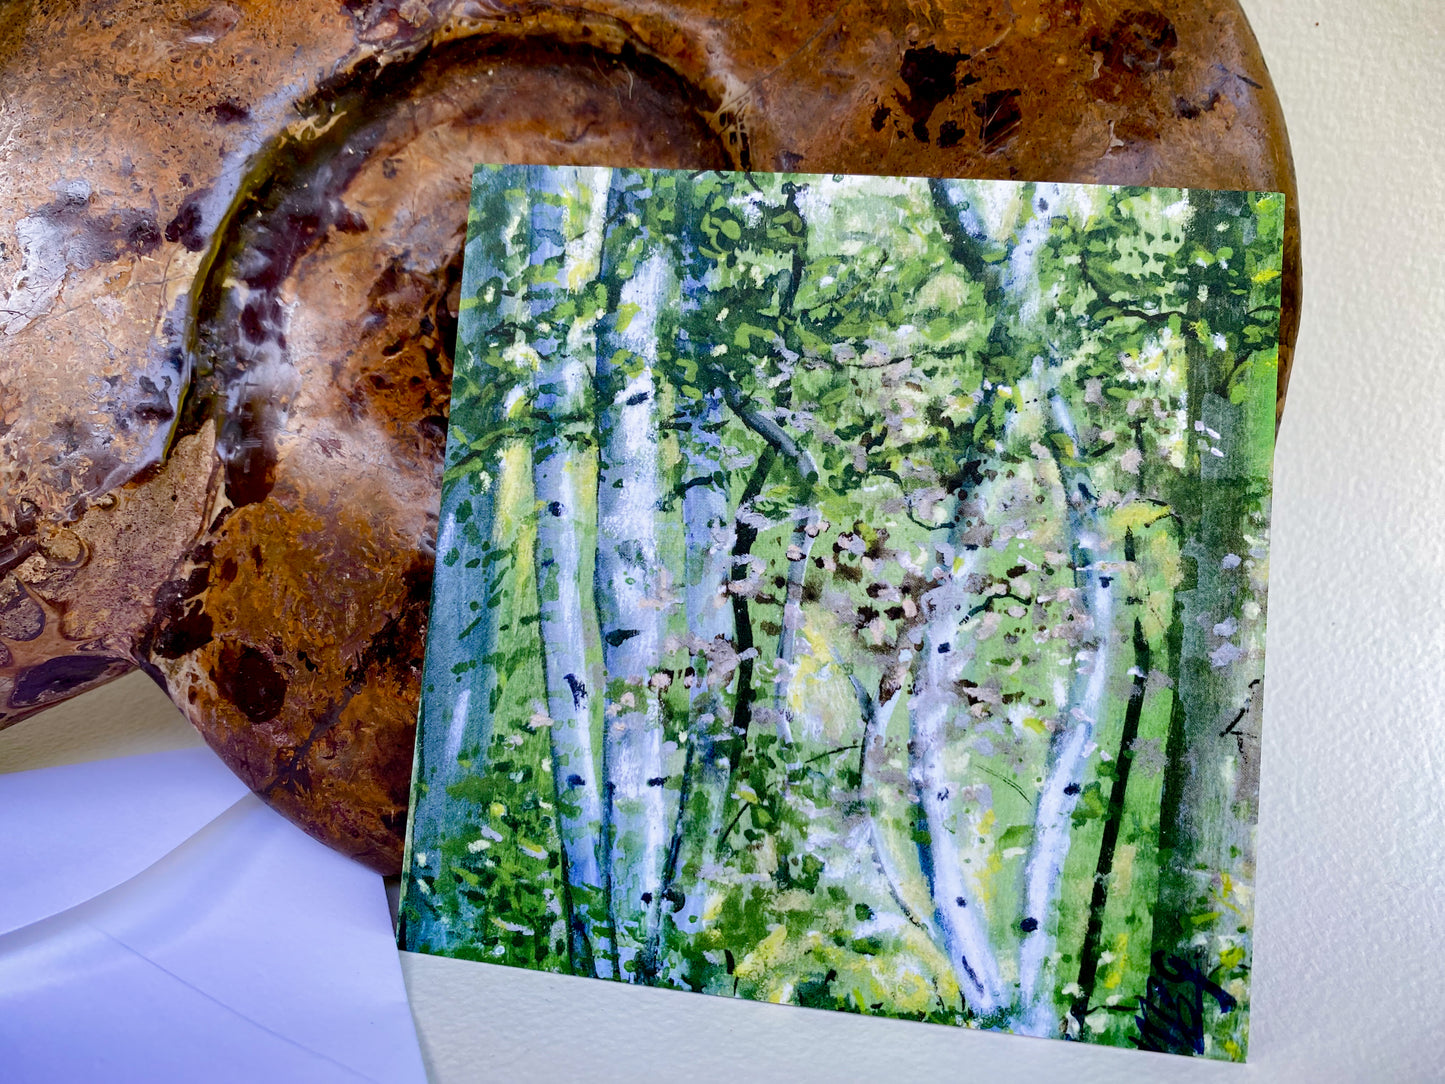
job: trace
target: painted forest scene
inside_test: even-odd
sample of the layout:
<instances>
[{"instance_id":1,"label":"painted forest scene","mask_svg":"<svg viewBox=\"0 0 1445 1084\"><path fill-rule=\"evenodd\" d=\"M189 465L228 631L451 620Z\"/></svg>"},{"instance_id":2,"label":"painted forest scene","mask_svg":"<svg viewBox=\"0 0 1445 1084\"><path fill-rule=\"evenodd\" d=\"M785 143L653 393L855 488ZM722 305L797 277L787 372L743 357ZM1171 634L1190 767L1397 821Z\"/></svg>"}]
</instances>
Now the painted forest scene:
<instances>
[{"instance_id":1,"label":"painted forest scene","mask_svg":"<svg viewBox=\"0 0 1445 1084\"><path fill-rule=\"evenodd\" d=\"M406 950L686 991L1232 1060L1246 1056L1284 197L1278 194L876 177L482 165L473 180L399 936Z\"/></svg>"}]
</instances>

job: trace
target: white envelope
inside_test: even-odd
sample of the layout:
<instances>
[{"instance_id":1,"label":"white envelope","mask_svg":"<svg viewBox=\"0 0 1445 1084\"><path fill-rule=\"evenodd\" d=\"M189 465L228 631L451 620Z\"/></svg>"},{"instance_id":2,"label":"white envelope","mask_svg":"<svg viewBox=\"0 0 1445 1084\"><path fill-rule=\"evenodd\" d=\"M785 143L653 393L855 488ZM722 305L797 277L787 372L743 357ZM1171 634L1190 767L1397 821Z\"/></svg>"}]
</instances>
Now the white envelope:
<instances>
[{"instance_id":1,"label":"white envelope","mask_svg":"<svg viewBox=\"0 0 1445 1084\"><path fill-rule=\"evenodd\" d=\"M250 795L207 750L186 750L0 776L0 1077L6 1081L421 1082L425 1075L398 962L382 879L309 838Z\"/></svg>"}]
</instances>

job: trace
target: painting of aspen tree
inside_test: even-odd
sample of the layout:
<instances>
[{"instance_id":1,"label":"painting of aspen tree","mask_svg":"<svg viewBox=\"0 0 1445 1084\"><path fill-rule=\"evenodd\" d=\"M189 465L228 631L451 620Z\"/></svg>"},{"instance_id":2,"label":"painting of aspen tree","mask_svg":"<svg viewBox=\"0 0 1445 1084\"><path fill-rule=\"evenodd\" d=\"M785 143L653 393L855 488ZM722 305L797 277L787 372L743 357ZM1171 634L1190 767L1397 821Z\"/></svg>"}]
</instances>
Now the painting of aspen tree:
<instances>
[{"instance_id":1,"label":"painting of aspen tree","mask_svg":"<svg viewBox=\"0 0 1445 1084\"><path fill-rule=\"evenodd\" d=\"M480 166L473 185L401 924L402 946L415 951L680 990L1238 1060L1246 1050L1283 197L1273 194L861 177Z\"/></svg>"}]
</instances>

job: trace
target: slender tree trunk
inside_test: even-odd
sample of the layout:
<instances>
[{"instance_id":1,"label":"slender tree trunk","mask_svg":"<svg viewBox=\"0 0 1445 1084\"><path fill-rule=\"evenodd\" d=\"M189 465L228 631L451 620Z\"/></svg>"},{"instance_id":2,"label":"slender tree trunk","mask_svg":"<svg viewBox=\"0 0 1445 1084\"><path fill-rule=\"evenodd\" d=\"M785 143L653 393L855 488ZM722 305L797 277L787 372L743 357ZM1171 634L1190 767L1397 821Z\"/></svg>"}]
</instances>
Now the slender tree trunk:
<instances>
[{"instance_id":1,"label":"slender tree trunk","mask_svg":"<svg viewBox=\"0 0 1445 1084\"><path fill-rule=\"evenodd\" d=\"M731 556L732 567L729 586L734 624L734 646L737 662L737 671L731 735L727 743L728 783L725 789L725 805L735 801L734 783L745 758L755 696L753 677L756 654L754 642L749 598L737 587L747 579L752 547L759 531L752 523L737 521ZM739 499L738 510L751 510L777 458L777 454L770 445L758 459ZM725 816L725 826L718 837L713 853L722 853L730 834L746 807L745 803L737 805L730 818Z\"/></svg>"},{"instance_id":2,"label":"slender tree trunk","mask_svg":"<svg viewBox=\"0 0 1445 1084\"><path fill-rule=\"evenodd\" d=\"M600 847L602 814L592 740L592 695L595 682L587 658L587 640L581 586L584 503L581 488L591 476L589 395L595 354L593 322L585 316L567 312L571 284L594 278L602 240L605 197L610 171L603 169L533 167L529 169L533 275L531 307L538 365L535 376L536 443L533 471L538 512L536 558L541 642L546 680L555 791L565 871L573 972L615 973L615 950L606 941L606 904Z\"/></svg>"},{"instance_id":3,"label":"slender tree trunk","mask_svg":"<svg viewBox=\"0 0 1445 1084\"><path fill-rule=\"evenodd\" d=\"M656 380L659 322L676 295L676 277L665 249L630 222L640 214L639 193L614 186L609 198L609 230L603 253L602 279L611 289L621 275L629 238L653 249L616 291L617 302L599 324L597 380L601 442L598 493L597 561L595 587L606 677L604 708L604 764L610 905L622 978L645 978L647 948L656 942L669 833L661 706L651 682L661 666L669 603L659 561L657 520L663 501L658 455L659 433Z\"/></svg>"},{"instance_id":4,"label":"slender tree trunk","mask_svg":"<svg viewBox=\"0 0 1445 1084\"><path fill-rule=\"evenodd\" d=\"M677 813L665 863L662 902L671 928L689 937L701 931L707 900L708 868L718 849L734 770L742 746L727 697L727 687L738 675L738 614L750 640L751 629L746 600L729 592L739 538L731 511L722 439L724 417L722 392L713 386L694 396L681 396L675 425L684 462L681 484L685 552L684 595L690 657L689 720ZM709 297L710 261L702 254L701 210L694 187L683 183L678 190L679 323L676 342L677 355L700 372L705 371L713 343L713 327L700 315ZM661 968L661 923L643 962L652 975ZM746 696L740 696L744 729L748 710Z\"/></svg>"},{"instance_id":5,"label":"slender tree trunk","mask_svg":"<svg viewBox=\"0 0 1445 1084\"><path fill-rule=\"evenodd\" d=\"M1133 622L1133 679L1115 761L1115 775L1104 820L1084 941L1080 951L1077 987L1070 1010L1081 1038L1087 1036L1087 1019L1094 1001L1103 948L1103 933L1119 838L1123 831L1129 784L1136 753L1135 748L1153 665L1153 652L1140 618L1136 616ZM1129 569L1137 568L1138 554L1132 530L1126 528L1124 542L1124 560ZM1141 458L1141 487L1148 476L1142 465L1146 455L1141 426L1134 429L1136 448ZM1177 650L1172 650L1167 672L1176 673Z\"/></svg>"},{"instance_id":6,"label":"slender tree trunk","mask_svg":"<svg viewBox=\"0 0 1445 1084\"><path fill-rule=\"evenodd\" d=\"M975 548L956 552L953 543L959 533L955 528L943 546L951 567L942 570L941 582L921 599L925 622L916 660L910 712L909 776L917 806L919 856L934 905L934 921L941 932L944 949L969 1008L978 1016L988 1016L1003 1008L1005 997L982 906L962 866L952 800L953 783L944 764L951 720L963 707L955 690L974 654L973 630L968 627L971 598L966 581L977 570L979 555Z\"/></svg>"},{"instance_id":7,"label":"slender tree trunk","mask_svg":"<svg viewBox=\"0 0 1445 1084\"><path fill-rule=\"evenodd\" d=\"M862 721L858 770L860 799L865 809L870 847L876 867L896 905L905 918L936 942L941 939L941 934L929 915L914 908L904 896L901 876L879 821L877 803L874 793L872 765L881 755L885 740L887 724L903 694L900 688L880 704L867 691L857 677L850 674L849 678L859 705Z\"/></svg>"},{"instance_id":8,"label":"slender tree trunk","mask_svg":"<svg viewBox=\"0 0 1445 1084\"><path fill-rule=\"evenodd\" d=\"M785 554L789 563L777 653L773 697L776 732L781 746L793 745L790 693L796 660L798 630L804 622L801 604L809 554L823 519L812 497L819 476L814 458L773 420L743 400L731 382L726 389L726 399L736 415L790 465L799 478L802 498L795 516L795 527ZM798 200L799 188L785 184L786 204L795 217L789 271L778 300L778 331L774 345L782 352L786 352L789 332L795 325L794 305L806 264L806 224ZM791 399L790 384L780 402L785 406Z\"/></svg>"},{"instance_id":9,"label":"slender tree trunk","mask_svg":"<svg viewBox=\"0 0 1445 1084\"><path fill-rule=\"evenodd\" d=\"M786 747L793 744L789 695L797 651L797 631L804 621L801 604L808 557L814 539L819 532L822 517L812 498L819 473L812 454L803 447L773 419L743 399L734 387L724 392L729 405L743 423L766 441L773 450L786 461L799 479L803 495L786 555L789 565L777 655L777 673L775 677L773 698L779 742Z\"/></svg>"},{"instance_id":10,"label":"slender tree trunk","mask_svg":"<svg viewBox=\"0 0 1445 1084\"><path fill-rule=\"evenodd\" d=\"M706 902L706 865L711 859L722 826L730 776L729 757L731 718L724 693L736 670L733 607L727 593L735 535L726 488L720 434L723 423L722 394L714 389L686 403L679 416L680 441L686 463L683 480L683 518L686 550L685 597L688 632L692 647L692 684L689 691L690 719L679 805L664 872L662 901L674 929L688 937L700 931ZM654 975L658 967L658 936L654 936L645 964Z\"/></svg>"},{"instance_id":11,"label":"slender tree trunk","mask_svg":"<svg viewBox=\"0 0 1445 1084\"><path fill-rule=\"evenodd\" d=\"M791 692L796 663L798 631L804 623L802 600L810 551L822 524L822 516L813 494L819 475L814 459L804 447L794 444L789 459L801 482L802 501L795 513L795 525L785 555L788 562L783 610L781 617L774 694L778 738L785 747L793 744ZM796 325L795 303L806 265L806 230L796 188L789 188L786 205L795 213L802 232L794 238L788 279L779 299L779 331L777 346L781 352L787 350L788 331ZM792 393L790 383L783 403L791 403ZM781 445L774 446L788 455Z\"/></svg>"},{"instance_id":12,"label":"slender tree trunk","mask_svg":"<svg viewBox=\"0 0 1445 1084\"><path fill-rule=\"evenodd\" d=\"M810 504L799 510L786 553L789 564L785 585L785 595L778 649L774 693L775 709L778 713L777 730L780 742L785 745L793 745L794 737L792 725L791 690L796 664L798 631L804 623L802 601L808 560L813 542L819 532L822 517L816 506ZM816 470L808 453L804 451L806 461L803 468L816 477Z\"/></svg>"},{"instance_id":13,"label":"slender tree trunk","mask_svg":"<svg viewBox=\"0 0 1445 1084\"><path fill-rule=\"evenodd\" d=\"M1123 820L1134 753L1133 746L1138 734L1151 664L1151 653L1140 619L1136 617L1133 624L1134 676L1116 760L1116 772L1109 800L1094 878L1094 885L1084 943L1080 953L1078 980L1079 991L1074 997L1071 1012L1082 1034L1095 988L1102 947L1102 933L1115 854Z\"/></svg>"},{"instance_id":14,"label":"slender tree trunk","mask_svg":"<svg viewBox=\"0 0 1445 1084\"><path fill-rule=\"evenodd\" d=\"M1032 845L1026 861L1020 955L1020 1002L1014 1030L1033 1035L1052 1035L1059 1031L1047 965L1054 941L1053 927L1061 874L1070 847L1073 811L1087 770L1087 752L1106 698L1113 659L1114 573L1107 568L1111 558L1091 481L1083 464L1079 439L1069 406L1056 389L1048 392L1054 438L1067 446L1056 453L1066 504L1072 563L1083 608L1089 620L1093 646L1078 666L1064 716L1051 744L1048 772L1038 800Z\"/></svg>"},{"instance_id":15,"label":"slender tree trunk","mask_svg":"<svg viewBox=\"0 0 1445 1084\"><path fill-rule=\"evenodd\" d=\"M686 465L683 481L683 513L686 548L686 579L685 592L689 633L703 642L732 637L733 623L726 587L732 564L731 550L735 536L729 506L721 438L723 422L722 393L713 389L685 406L680 418L684 431L682 441ZM694 701L702 693L702 682L694 685Z\"/></svg>"}]
</instances>

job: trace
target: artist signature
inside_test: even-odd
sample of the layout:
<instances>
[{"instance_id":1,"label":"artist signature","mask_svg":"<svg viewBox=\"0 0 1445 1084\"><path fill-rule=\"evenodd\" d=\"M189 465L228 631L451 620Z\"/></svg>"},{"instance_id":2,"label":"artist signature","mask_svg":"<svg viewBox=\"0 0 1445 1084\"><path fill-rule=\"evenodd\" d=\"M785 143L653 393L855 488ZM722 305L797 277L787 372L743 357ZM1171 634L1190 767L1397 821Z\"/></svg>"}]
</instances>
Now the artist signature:
<instances>
[{"instance_id":1,"label":"artist signature","mask_svg":"<svg viewBox=\"0 0 1445 1084\"><path fill-rule=\"evenodd\" d=\"M1206 995L1216 1003L1221 1014L1227 1014L1237 1007L1237 1000L1186 959L1156 951L1152 958L1152 970L1144 995L1140 998L1136 1020L1140 1033L1132 1040L1139 1049L1162 1052L1199 1055L1204 1053Z\"/></svg>"}]
</instances>

